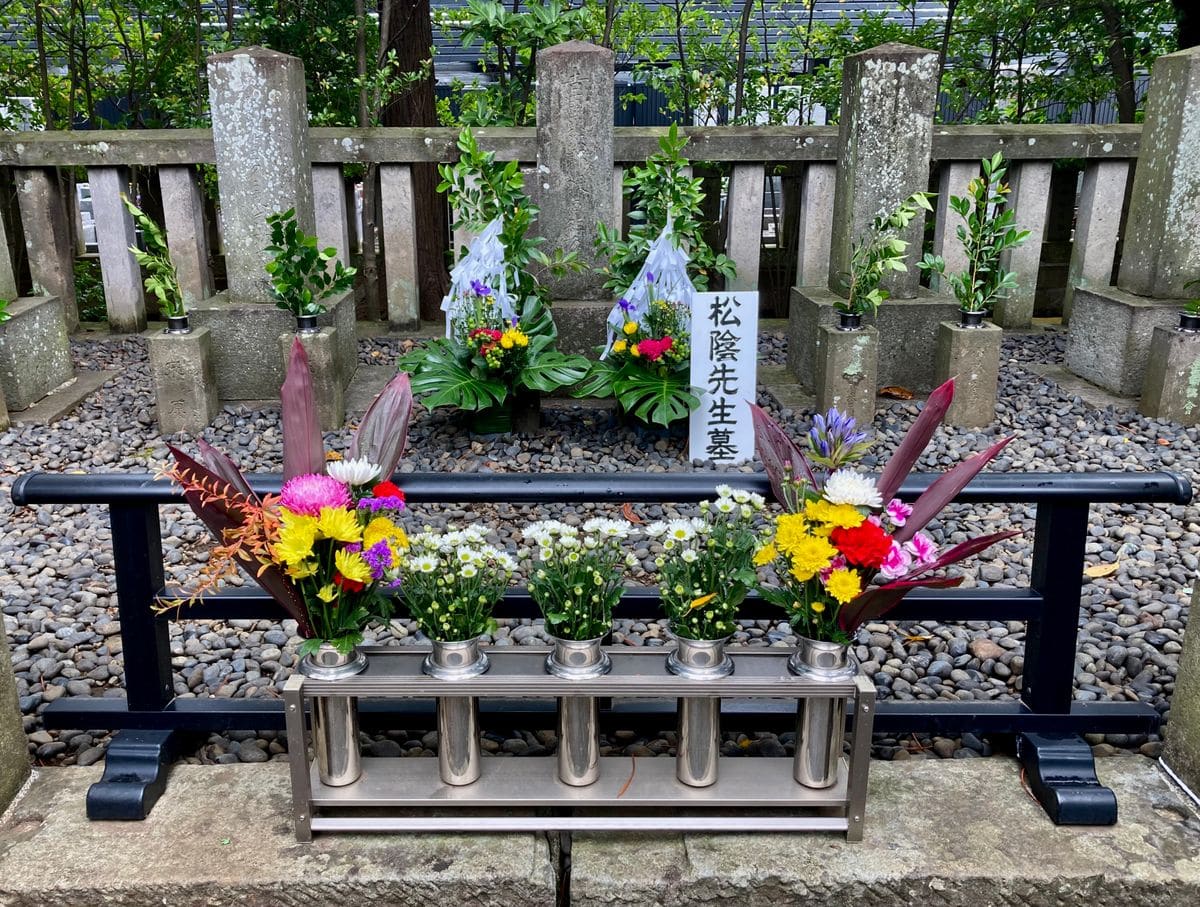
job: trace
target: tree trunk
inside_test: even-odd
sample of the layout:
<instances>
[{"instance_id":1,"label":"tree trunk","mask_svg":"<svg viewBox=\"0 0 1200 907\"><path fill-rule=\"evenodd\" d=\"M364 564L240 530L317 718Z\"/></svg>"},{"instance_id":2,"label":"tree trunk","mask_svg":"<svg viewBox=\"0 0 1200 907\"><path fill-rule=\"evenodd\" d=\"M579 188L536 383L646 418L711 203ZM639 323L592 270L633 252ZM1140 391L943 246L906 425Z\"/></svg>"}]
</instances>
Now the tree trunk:
<instances>
[{"instance_id":1,"label":"tree trunk","mask_svg":"<svg viewBox=\"0 0 1200 907\"><path fill-rule=\"evenodd\" d=\"M1114 80L1119 122L1130 123L1134 122L1137 107L1133 66L1129 46L1134 37L1116 5L1108 0L1104 0L1099 5L1108 41L1105 51Z\"/></svg>"},{"instance_id":2,"label":"tree trunk","mask_svg":"<svg viewBox=\"0 0 1200 907\"><path fill-rule=\"evenodd\" d=\"M947 8L939 50L939 59L937 84L940 91L945 69L950 39L958 0L947 0Z\"/></svg>"},{"instance_id":3,"label":"tree trunk","mask_svg":"<svg viewBox=\"0 0 1200 907\"><path fill-rule=\"evenodd\" d=\"M418 227L416 236L420 307L422 320L441 320L440 304L449 287L446 258L449 236L446 198L435 190L439 180L436 164L412 164L415 218ZM395 51L395 64L400 72L414 71L426 64L433 41L430 7L430 0L394 0L387 33L382 39L386 50ZM401 96L394 98L383 108L382 122L386 126L438 126L435 99L433 66L430 62L427 77Z\"/></svg>"},{"instance_id":4,"label":"tree trunk","mask_svg":"<svg viewBox=\"0 0 1200 907\"><path fill-rule=\"evenodd\" d=\"M745 91L745 79L749 25L754 5L754 0L744 0L739 27L737 50L736 78L733 123L739 123L744 109Z\"/></svg>"}]
</instances>

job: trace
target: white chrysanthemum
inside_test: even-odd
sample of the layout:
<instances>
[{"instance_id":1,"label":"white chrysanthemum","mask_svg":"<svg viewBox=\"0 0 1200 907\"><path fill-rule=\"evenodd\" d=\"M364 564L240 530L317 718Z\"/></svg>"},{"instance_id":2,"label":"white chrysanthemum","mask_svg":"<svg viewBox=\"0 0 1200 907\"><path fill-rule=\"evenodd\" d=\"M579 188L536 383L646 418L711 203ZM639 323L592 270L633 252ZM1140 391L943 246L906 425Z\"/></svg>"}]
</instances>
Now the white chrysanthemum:
<instances>
[{"instance_id":1,"label":"white chrysanthemum","mask_svg":"<svg viewBox=\"0 0 1200 907\"><path fill-rule=\"evenodd\" d=\"M717 512L723 514L728 514L733 512L737 506L732 498L721 498L716 502L714 506Z\"/></svg>"},{"instance_id":2,"label":"white chrysanthemum","mask_svg":"<svg viewBox=\"0 0 1200 907\"><path fill-rule=\"evenodd\" d=\"M474 578L478 573L478 568L473 564L468 563L463 566L460 571L460 575L465 578Z\"/></svg>"},{"instance_id":3,"label":"white chrysanthemum","mask_svg":"<svg viewBox=\"0 0 1200 907\"><path fill-rule=\"evenodd\" d=\"M417 558L413 563L413 568L417 571L423 573L432 573L437 569L438 565L437 559L427 555Z\"/></svg>"},{"instance_id":4,"label":"white chrysanthemum","mask_svg":"<svg viewBox=\"0 0 1200 907\"><path fill-rule=\"evenodd\" d=\"M380 475L380 467L364 458L356 458L330 462L326 465L326 471L328 475L338 481L350 486L363 486L374 482Z\"/></svg>"},{"instance_id":5,"label":"white chrysanthemum","mask_svg":"<svg viewBox=\"0 0 1200 907\"><path fill-rule=\"evenodd\" d=\"M686 563L694 563L698 558L697 552L693 549L685 549L681 554L681 559Z\"/></svg>"},{"instance_id":6,"label":"white chrysanthemum","mask_svg":"<svg viewBox=\"0 0 1200 907\"><path fill-rule=\"evenodd\" d=\"M635 555L631 552L626 554L625 559L625 564L627 568L632 569L638 567L640 563Z\"/></svg>"},{"instance_id":7,"label":"white chrysanthemum","mask_svg":"<svg viewBox=\"0 0 1200 907\"><path fill-rule=\"evenodd\" d=\"M719 498L728 498L733 496L734 492L731 486L727 484L723 484L716 486L715 491Z\"/></svg>"},{"instance_id":8,"label":"white chrysanthemum","mask_svg":"<svg viewBox=\"0 0 1200 907\"><path fill-rule=\"evenodd\" d=\"M733 500L738 504L745 504L749 502L751 497L750 493L742 489L738 489L733 492Z\"/></svg>"},{"instance_id":9,"label":"white chrysanthemum","mask_svg":"<svg viewBox=\"0 0 1200 907\"><path fill-rule=\"evenodd\" d=\"M647 526L645 531L648 537L652 538L658 538L666 535L668 528L667 522L662 521L656 521L651 523Z\"/></svg>"},{"instance_id":10,"label":"white chrysanthemum","mask_svg":"<svg viewBox=\"0 0 1200 907\"><path fill-rule=\"evenodd\" d=\"M668 536L675 541L689 541L696 536L696 528L689 519L679 519L670 521L668 528Z\"/></svg>"},{"instance_id":11,"label":"white chrysanthemum","mask_svg":"<svg viewBox=\"0 0 1200 907\"><path fill-rule=\"evenodd\" d=\"M829 476L824 486L823 495L828 502L835 504L848 504L856 507L877 508L881 507L883 502L874 480L850 469L839 469Z\"/></svg>"},{"instance_id":12,"label":"white chrysanthemum","mask_svg":"<svg viewBox=\"0 0 1200 907\"><path fill-rule=\"evenodd\" d=\"M753 492L750 496L750 504L756 511L764 509L765 503L765 498L761 495Z\"/></svg>"}]
</instances>

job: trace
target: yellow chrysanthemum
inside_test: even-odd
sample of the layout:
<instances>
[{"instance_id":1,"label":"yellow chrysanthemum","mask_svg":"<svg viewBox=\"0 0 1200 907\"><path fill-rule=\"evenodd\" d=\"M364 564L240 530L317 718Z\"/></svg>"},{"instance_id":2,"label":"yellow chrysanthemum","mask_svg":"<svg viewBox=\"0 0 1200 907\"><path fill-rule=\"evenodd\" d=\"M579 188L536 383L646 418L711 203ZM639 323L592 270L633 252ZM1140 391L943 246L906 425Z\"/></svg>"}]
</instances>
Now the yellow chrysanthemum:
<instances>
[{"instance_id":1,"label":"yellow chrysanthemum","mask_svg":"<svg viewBox=\"0 0 1200 907\"><path fill-rule=\"evenodd\" d=\"M846 604L862 593L861 581L857 573L847 569L833 570L825 584L828 593L841 604Z\"/></svg>"},{"instance_id":2,"label":"yellow chrysanthemum","mask_svg":"<svg viewBox=\"0 0 1200 907\"><path fill-rule=\"evenodd\" d=\"M317 521L312 517L296 514L284 508L280 508L280 522L279 539L272 549L273 554L278 560L290 565L298 564L310 558L316 538L317 528Z\"/></svg>"},{"instance_id":3,"label":"yellow chrysanthemum","mask_svg":"<svg viewBox=\"0 0 1200 907\"><path fill-rule=\"evenodd\" d=\"M616 353L624 353L629 345L625 339L619 339L614 341L612 347L612 351Z\"/></svg>"},{"instance_id":4,"label":"yellow chrysanthemum","mask_svg":"<svg viewBox=\"0 0 1200 907\"><path fill-rule=\"evenodd\" d=\"M346 543L360 543L362 538L362 529L354 512L344 508L322 508L316 522L316 527L322 537Z\"/></svg>"},{"instance_id":5,"label":"yellow chrysanthemum","mask_svg":"<svg viewBox=\"0 0 1200 907\"><path fill-rule=\"evenodd\" d=\"M826 604L821 601L815 601L810 604L810 610L817 614L823 613L826 609Z\"/></svg>"},{"instance_id":6,"label":"yellow chrysanthemum","mask_svg":"<svg viewBox=\"0 0 1200 907\"><path fill-rule=\"evenodd\" d=\"M528 335L522 332L517 332L514 339L518 347L527 347L529 343Z\"/></svg>"},{"instance_id":7,"label":"yellow chrysanthemum","mask_svg":"<svg viewBox=\"0 0 1200 907\"><path fill-rule=\"evenodd\" d=\"M630 354L634 357L639 357L640 353L639 348L637 344L633 344L629 349Z\"/></svg>"},{"instance_id":8,"label":"yellow chrysanthemum","mask_svg":"<svg viewBox=\"0 0 1200 907\"><path fill-rule=\"evenodd\" d=\"M400 549L408 548L409 542L405 530L386 517L375 517L363 531L363 549L370 549L383 540L388 540L393 548Z\"/></svg>"},{"instance_id":9,"label":"yellow chrysanthemum","mask_svg":"<svg viewBox=\"0 0 1200 907\"><path fill-rule=\"evenodd\" d=\"M628 336L632 336L638 329L636 322L626 322L623 328L623 332Z\"/></svg>"},{"instance_id":10,"label":"yellow chrysanthemum","mask_svg":"<svg viewBox=\"0 0 1200 907\"><path fill-rule=\"evenodd\" d=\"M693 610L704 606L716 597L716 593L711 593L694 599L691 603L689 610Z\"/></svg>"},{"instance_id":11,"label":"yellow chrysanthemum","mask_svg":"<svg viewBox=\"0 0 1200 907\"><path fill-rule=\"evenodd\" d=\"M513 349L514 343L512 337L506 334L500 339L500 344L503 349Z\"/></svg>"},{"instance_id":12,"label":"yellow chrysanthemum","mask_svg":"<svg viewBox=\"0 0 1200 907\"><path fill-rule=\"evenodd\" d=\"M778 550L789 556L796 549L800 542L810 537L806 519L802 514L782 514L776 518L775 546Z\"/></svg>"},{"instance_id":13,"label":"yellow chrysanthemum","mask_svg":"<svg viewBox=\"0 0 1200 907\"><path fill-rule=\"evenodd\" d=\"M286 570L287 575L293 579L304 579L315 575L318 570L318 565L316 561L310 560L289 565Z\"/></svg>"},{"instance_id":14,"label":"yellow chrysanthemum","mask_svg":"<svg viewBox=\"0 0 1200 907\"><path fill-rule=\"evenodd\" d=\"M337 590L333 584L328 584L317 591L317 597L324 602L329 603L333 601L337 595Z\"/></svg>"},{"instance_id":15,"label":"yellow chrysanthemum","mask_svg":"<svg viewBox=\"0 0 1200 907\"><path fill-rule=\"evenodd\" d=\"M805 508L805 514L809 519L832 527L848 528L854 528L860 525L865 519L864 515L851 504L835 504L821 499L808 502Z\"/></svg>"},{"instance_id":16,"label":"yellow chrysanthemum","mask_svg":"<svg viewBox=\"0 0 1200 907\"><path fill-rule=\"evenodd\" d=\"M773 543L769 543L758 550L754 557L754 564L757 566L764 566L775 560L778 555L778 551Z\"/></svg>"},{"instance_id":17,"label":"yellow chrysanthemum","mask_svg":"<svg viewBox=\"0 0 1200 907\"><path fill-rule=\"evenodd\" d=\"M807 535L796 543L792 551L787 553L791 564L791 573L798 581L806 582L829 566L838 553L837 549L826 539L813 535Z\"/></svg>"},{"instance_id":18,"label":"yellow chrysanthemum","mask_svg":"<svg viewBox=\"0 0 1200 907\"><path fill-rule=\"evenodd\" d=\"M347 579L368 584L373 580L368 564L359 553L346 551L345 549L338 549L334 555L335 566L340 574Z\"/></svg>"}]
</instances>

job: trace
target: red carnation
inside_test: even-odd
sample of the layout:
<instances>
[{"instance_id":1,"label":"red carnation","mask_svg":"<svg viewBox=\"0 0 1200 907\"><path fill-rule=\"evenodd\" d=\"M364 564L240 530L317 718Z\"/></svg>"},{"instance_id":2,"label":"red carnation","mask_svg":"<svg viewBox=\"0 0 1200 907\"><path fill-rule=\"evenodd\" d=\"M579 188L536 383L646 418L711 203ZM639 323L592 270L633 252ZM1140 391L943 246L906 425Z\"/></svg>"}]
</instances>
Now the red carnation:
<instances>
[{"instance_id":1,"label":"red carnation","mask_svg":"<svg viewBox=\"0 0 1200 907\"><path fill-rule=\"evenodd\" d=\"M334 583L349 592L355 593L362 591L365 586L363 582L347 578L340 573L336 573L334 577Z\"/></svg>"},{"instance_id":2,"label":"red carnation","mask_svg":"<svg viewBox=\"0 0 1200 907\"><path fill-rule=\"evenodd\" d=\"M396 485L390 481L384 481L375 485L372 489L372 495L376 498L398 498L403 502L405 499L405 493Z\"/></svg>"},{"instance_id":3,"label":"red carnation","mask_svg":"<svg viewBox=\"0 0 1200 907\"><path fill-rule=\"evenodd\" d=\"M837 527L831 532L830 540L851 565L878 570L890 551L892 546L892 537L876 524L868 519L858 526L850 529Z\"/></svg>"}]
</instances>

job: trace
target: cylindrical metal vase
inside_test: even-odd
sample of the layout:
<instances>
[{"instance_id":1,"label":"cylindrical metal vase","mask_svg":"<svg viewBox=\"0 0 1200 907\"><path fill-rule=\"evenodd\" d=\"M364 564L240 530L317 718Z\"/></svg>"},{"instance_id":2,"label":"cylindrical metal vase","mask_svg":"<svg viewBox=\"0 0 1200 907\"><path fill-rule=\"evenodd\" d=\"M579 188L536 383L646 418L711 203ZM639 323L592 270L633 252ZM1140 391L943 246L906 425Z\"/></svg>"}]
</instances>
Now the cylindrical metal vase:
<instances>
[{"instance_id":1,"label":"cylindrical metal vase","mask_svg":"<svg viewBox=\"0 0 1200 907\"><path fill-rule=\"evenodd\" d=\"M566 696L558 698L558 743L557 760L559 780L568 785L580 787L592 784L600 778L599 712L597 698L589 696ZM582 680L601 676L611 671L611 660L601 647L601 637L587 640L570 640L554 637L552 650L546 659L546 672L561 678Z\"/></svg>"},{"instance_id":2,"label":"cylindrical metal vase","mask_svg":"<svg viewBox=\"0 0 1200 907\"><path fill-rule=\"evenodd\" d=\"M840 697L800 698L798 705L798 716L793 773L796 781L809 788L824 789L836 784L845 730L845 697ZM858 667L846 645L800 637L798 648L789 661L789 667L795 674L820 682L843 682L857 675Z\"/></svg>"},{"instance_id":3,"label":"cylindrical metal vase","mask_svg":"<svg viewBox=\"0 0 1200 907\"><path fill-rule=\"evenodd\" d=\"M717 781L720 744L720 699L713 697L682 697L677 700L678 728L676 775L679 781L692 787L708 787ZM728 638L713 640L694 640L676 636L678 647L667 656L667 668L674 674L700 682L722 678L732 673L734 665L724 650Z\"/></svg>"},{"instance_id":4,"label":"cylindrical metal vase","mask_svg":"<svg viewBox=\"0 0 1200 907\"><path fill-rule=\"evenodd\" d=\"M456 786L468 785L478 780L481 770L480 734L477 699L473 697L446 697L437 697L437 718L439 774L443 783ZM489 667L487 656L480 651L478 638L469 640L446 642L434 641L432 654L426 658L423 667L426 674L447 681L457 681L484 673Z\"/></svg>"},{"instance_id":5,"label":"cylindrical metal vase","mask_svg":"<svg viewBox=\"0 0 1200 907\"><path fill-rule=\"evenodd\" d=\"M320 781L327 786L346 786L357 780L361 773L361 758L358 742L357 698L350 696L314 697L312 711L312 734ZM300 665L300 672L306 676L322 680L336 680L353 676L364 670L367 663L366 656L356 649L349 654L341 654L332 645L324 644L316 653L305 656Z\"/></svg>"}]
</instances>

